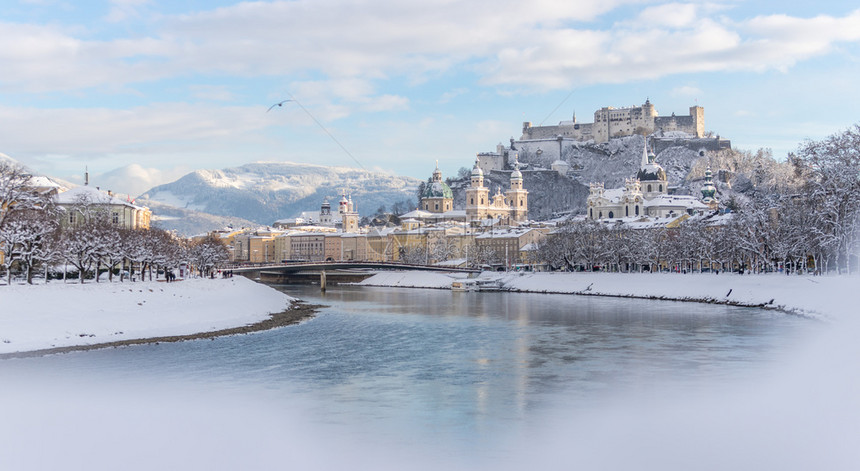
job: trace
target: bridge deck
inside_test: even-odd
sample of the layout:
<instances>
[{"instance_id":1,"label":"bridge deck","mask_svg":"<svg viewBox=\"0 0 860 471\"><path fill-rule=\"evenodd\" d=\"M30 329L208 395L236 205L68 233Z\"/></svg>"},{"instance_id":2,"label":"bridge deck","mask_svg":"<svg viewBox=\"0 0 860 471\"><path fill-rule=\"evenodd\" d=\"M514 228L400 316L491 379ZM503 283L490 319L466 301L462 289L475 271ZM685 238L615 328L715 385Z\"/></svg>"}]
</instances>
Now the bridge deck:
<instances>
[{"instance_id":1,"label":"bridge deck","mask_svg":"<svg viewBox=\"0 0 860 471\"><path fill-rule=\"evenodd\" d=\"M400 270L412 270L444 272L478 273L482 270L471 268L464 268L418 265L395 263L369 262L301 262L299 263L275 264L262 264L233 266L228 269L236 273L253 272L264 270L268 272L274 271L279 272L310 271L359 269Z\"/></svg>"}]
</instances>

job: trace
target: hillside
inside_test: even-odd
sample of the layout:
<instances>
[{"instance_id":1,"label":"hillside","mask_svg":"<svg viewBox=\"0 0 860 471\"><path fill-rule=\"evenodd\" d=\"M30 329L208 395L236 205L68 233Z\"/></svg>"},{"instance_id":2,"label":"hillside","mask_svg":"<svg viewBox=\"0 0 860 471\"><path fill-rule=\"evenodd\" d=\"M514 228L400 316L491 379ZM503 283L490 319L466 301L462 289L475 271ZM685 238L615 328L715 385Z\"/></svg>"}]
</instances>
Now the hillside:
<instances>
[{"instance_id":1,"label":"hillside","mask_svg":"<svg viewBox=\"0 0 860 471\"><path fill-rule=\"evenodd\" d=\"M134 202L147 207L153 212L152 225L161 229L174 231L179 234L185 236L197 235L224 228L229 226L234 228L255 227L260 225L245 219L236 217L212 215L204 212L175 207L155 201L139 199Z\"/></svg>"},{"instance_id":2,"label":"hillside","mask_svg":"<svg viewBox=\"0 0 860 471\"><path fill-rule=\"evenodd\" d=\"M261 224L269 224L278 219L293 217L304 211L318 209L326 197L335 205L342 190L350 194L360 214L365 215L371 214L378 207L413 197L419 183L418 179L343 167L329 167L307 164L272 162L268 163L252 163L238 167L219 170L197 170L172 183L156 186L142 195L139 200L145 204L158 203L184 209L198 211L220 216L239 217Z\"/></svg>"}]
</instances>

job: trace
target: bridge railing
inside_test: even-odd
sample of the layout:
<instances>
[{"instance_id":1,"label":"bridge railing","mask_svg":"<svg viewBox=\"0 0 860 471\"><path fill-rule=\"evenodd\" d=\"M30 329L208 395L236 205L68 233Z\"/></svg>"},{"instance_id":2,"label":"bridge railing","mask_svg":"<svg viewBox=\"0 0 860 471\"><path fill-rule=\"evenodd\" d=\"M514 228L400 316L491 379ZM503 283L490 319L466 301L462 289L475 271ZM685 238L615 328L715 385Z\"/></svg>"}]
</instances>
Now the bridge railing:
<instances>
[{"instance_id":1,"label":"bridge railing","mask_svg":"<svg viewBox=\"0 0 860 471\"><path fill-rule=\"evenodd\" d=\"M394 269L398 268L405 269L462 272L477 272L482 271L478 268L462 268L446 266L418 264L413 264L397 262L346 261L290 261L281 263L254 263L248 262L229 264L223 268L227 270L240 270L244 271L296 267L305 267L309 269L316 269L323 268L327 266L336 266L340 268L367 268Z\"/></svg>"}]
</instances>

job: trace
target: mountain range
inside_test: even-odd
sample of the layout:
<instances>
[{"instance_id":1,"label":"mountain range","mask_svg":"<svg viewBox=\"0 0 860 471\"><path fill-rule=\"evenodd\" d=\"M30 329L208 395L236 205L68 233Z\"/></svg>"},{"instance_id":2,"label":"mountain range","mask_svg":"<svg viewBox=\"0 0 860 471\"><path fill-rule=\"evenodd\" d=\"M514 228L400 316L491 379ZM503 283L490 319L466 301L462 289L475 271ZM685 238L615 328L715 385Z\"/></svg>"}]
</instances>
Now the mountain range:
<instances>
[{"instance_id":1,"label":"mountain range","mask_svg":"<svg viewBox=\"0 0 860 471\"><path fill-rule=\"evenodd\" d=\"M362 215L371 215L378 207L414 198L420 180L411 178L353 168L282 162L260 162L218 170L196 170L171 183L156 186L138 197L137 202L151 207L156 215L169 207L227 217L240 217L259 225L270 225L278 219L296 217L303 211L318 210L325 199L335 207L342 193L351 197L358 212ZM174 228L170 220L161 219L160 226Z\"/></svg>"}]
</instances>

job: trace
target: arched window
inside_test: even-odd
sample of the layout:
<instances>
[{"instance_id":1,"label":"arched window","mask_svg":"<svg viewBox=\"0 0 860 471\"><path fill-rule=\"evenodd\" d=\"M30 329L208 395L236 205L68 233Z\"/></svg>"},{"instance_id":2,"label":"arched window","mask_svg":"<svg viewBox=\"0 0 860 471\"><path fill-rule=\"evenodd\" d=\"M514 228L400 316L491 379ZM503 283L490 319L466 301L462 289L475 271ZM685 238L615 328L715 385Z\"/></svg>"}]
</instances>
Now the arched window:
<instances>
[{"instance_id":1,"label":"arched window","mask_svg":"<svg viewBox=\"0 0 860 471\"><path fill-rule=\"evenodd\" d=\"M598 217L598 219L601 219L602 217L602 212L603 211L599 212Z\"/></svg>"},{"instance_id":2,"label":"arched window","mask_svg":"<svg viewBox=\"0 0 860 471\"><path fill-rule=\"evenodd\" d=\"M473 205L474 205L474 198L470 198L470 204Z\"/></svg>"},{"instance_id":3,"label":"arched window","mask_svg":"<svg viewBox=\"0 0 860 471\"><path fill-rule=\"evenodd\" d=\"M661 183L659 186L659 192L662 192L663 191L663 187Z\"/></svg>"},{"instance_id":4,"label":"arched window","mask_svg":"<svg viewBox=\"0 0 860 471\"><path fill-rule=\"evenodd\" d=\"M629 206L625 206L625 217L628 216L629 216Z\"/></svg>"},{"instance_id":5,"label":"arched window","mask_svg":"<svg viewBox=\"0 0 860 471\"><path fill-rule=\"evenodd\" d=\"M614 213L613 211L609 211L608 216L608 218L612 219L613 217L614 219Z\"/></svg>"},{"instance_id":6,"label":"arched window","mask_svg":"<svg viewBox=\"0 0 860 471\"><path fill-rule=\"evenodd\" d=\"M591 219L594 219L593 214L593 208L591 208L590 210L589 208L590 214Z\"/></svg>"},{"instance_id":7,"label":"arched window","mask_svg":"<svg viewBox=\"0 0 860 471\"><path fill-rule=\"evenodd\" d=\"M652 191L652 186L649 184L647 187L647 191L650 192Z\"/></svg>"},{"instance_id":8,"label":"arched window","mask_svg":"<svg viewBox=\"0 0 860 471\"><path fill-rule=\"evenodd\" d=\"M635 215L638 216L640 212L639 210L639 206L635 206Z\"/></svg>"}]
</instances>

